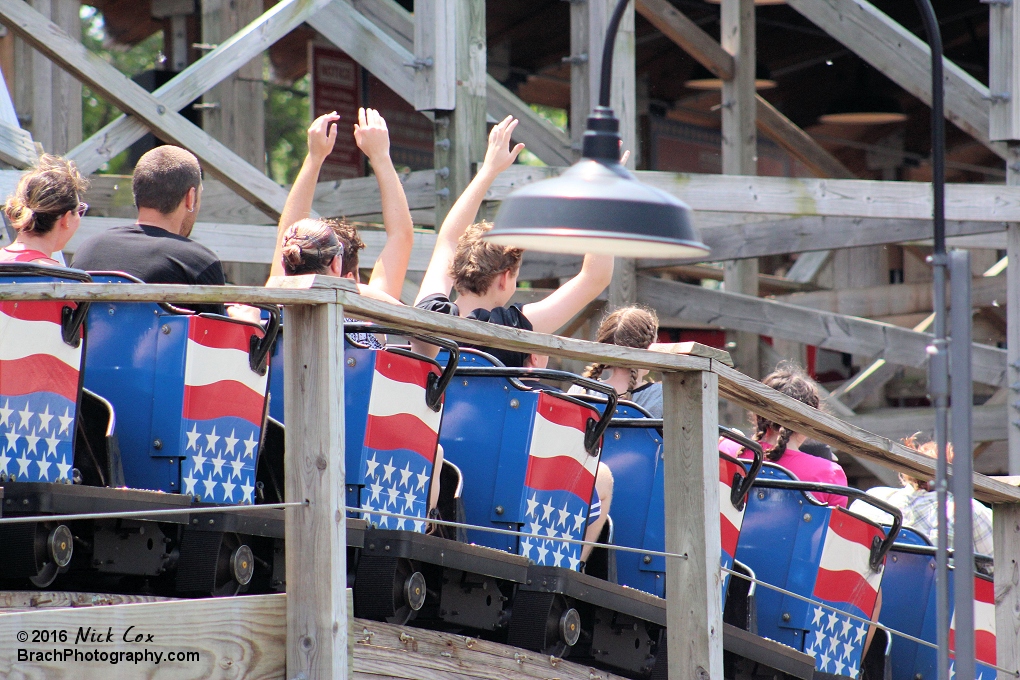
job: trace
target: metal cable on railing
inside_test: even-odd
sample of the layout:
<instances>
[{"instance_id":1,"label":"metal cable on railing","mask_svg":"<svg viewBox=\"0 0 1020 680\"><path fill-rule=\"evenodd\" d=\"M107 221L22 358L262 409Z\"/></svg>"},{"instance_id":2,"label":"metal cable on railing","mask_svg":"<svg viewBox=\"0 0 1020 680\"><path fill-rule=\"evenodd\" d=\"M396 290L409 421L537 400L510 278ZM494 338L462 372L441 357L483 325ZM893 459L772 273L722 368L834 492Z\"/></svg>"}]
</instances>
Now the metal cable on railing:
<instances>
[{"instance_id":1,"label":"metal cable on railing","mask_svg":"<svg viewBox=\"0 0 1020 680\"><path fill-rule=\"evenodd\" d=\"M545 536L526 532L473 525L461 522L433 519L424 520L420 517L378 510L374 510L345 506L347 512L365 515L376 515L414 521L424 521L438 525L527 538L534 538L564 543L597 547L622 552L627 552L685 560L689 559L689 555L627 547L561 537ZM815 600L726 567L720 565L720 569L729 574L818 607L836 612L853 620L881 629L915 643L937 650L938 645L863 617L858 616L821 601ZM1020 679L1020 672L991 664L983 664L1000 671Z\"/></svg>"},{"instance_id":2,"label":"metal cable on railing","mask_svg":"<svg viewBox=\"0 0 1020 680\"><path fill-rule=\"evenodd\" d=\"M254 509L261 510L266 509L270 510L291 507L308 506L308 501L255 505L247 505L167 509L62 514L64 515L41 515L6 517L0 518L0 524L13 524L44 521L70 521L100 519L121 519L198 514L240 513L250 511Z\"/></svg>"}]
</instances>

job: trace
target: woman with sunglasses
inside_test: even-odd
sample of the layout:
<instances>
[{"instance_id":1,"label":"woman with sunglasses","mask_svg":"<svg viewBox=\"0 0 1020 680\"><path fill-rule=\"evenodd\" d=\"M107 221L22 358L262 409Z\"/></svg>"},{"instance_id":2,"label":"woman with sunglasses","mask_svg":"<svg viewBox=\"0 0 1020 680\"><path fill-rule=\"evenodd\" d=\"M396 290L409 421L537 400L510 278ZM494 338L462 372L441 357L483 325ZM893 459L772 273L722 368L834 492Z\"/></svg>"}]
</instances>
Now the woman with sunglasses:
<instances>
[{"instance_id":1,"label":"woman with sunglasses","mask_svg":"<svg viewBox=\"0 0 1020 680\"><path fill-rule=\"evenodd\" d=\"M24 262L60 266L59 262L52 257L53 253L61 251L77 230L88 207L80 198L87 188L88 180L81 175L73 162L57 156L46 154L40 157L37 167L22 175L14 194L8 198L4 208L5 215L18 234L13 242L0 250L0 262Z\"/></svg>"}]
</instances>

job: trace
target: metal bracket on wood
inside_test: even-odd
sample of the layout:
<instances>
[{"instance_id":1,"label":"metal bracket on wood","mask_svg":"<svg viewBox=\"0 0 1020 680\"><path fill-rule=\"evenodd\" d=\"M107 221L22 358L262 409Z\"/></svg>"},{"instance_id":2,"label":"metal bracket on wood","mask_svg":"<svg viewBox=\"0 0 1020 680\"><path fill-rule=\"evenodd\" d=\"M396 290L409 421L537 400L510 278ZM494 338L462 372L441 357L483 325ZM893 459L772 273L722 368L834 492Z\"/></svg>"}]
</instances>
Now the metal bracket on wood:
<instances>
[{"instance_id":1,"label":"metal bracket on wood","mask_svg":"<svg viewBox=\"0 0 1020 680\"><path fill-rule=\"evenodd\" d=\"M582 54L563 57L561 60L564 63L568 63L574 65L584 64L588 62L589 58L587 53L582 53Z\"/></svg>"},{"instance_id":2,"label":"metal bracket on wood","mask_svg":"<svg viewBox=\"0 0 1020 680\"><path fill-rule=\"evenodd\" d=\"M451 144L449 138L444 138L435 142L435 146L445 150L449 150Z\"/></svg>"},{"instance_id":3,"label":"metal bracket on wood","mask_svg":"<svg viewBox=\"0 0 1020 680\"><path fill-rule=\"evenodd\" d=\"M1009 102L1011 99L1011 94L1007 92L990 92L989 94L981 95L982 99L993 103L1002 102Z\"/></svg>"},{"instance_id":4,"label":"metal bracket on wood","mask_svg":"<svg viewBox=\"0 0 1020 680\"><path fill-rule=\"evenodd\" d=\"M201 110L216 109L220 107L220 102L208 102L206 103L198 103L192 104L192 110Z\"/></svg>"},{"instance_id":5,"label":"metal bracket on wood","mask_svg":"<svg viewBox=\"0 0 1020 680\"><path fill-rule=\"evenodd\" d=\"M429 57L427 58L416 58L412 61L403 63L403 66L411 68L417 71L428 68L432 68L434 64L433 58Z\"/></svg>"},{"instance_id":6,"label":"metal bracket on wood","mask_svg":"<svg viewBox=\"0 0 1020 680\"><path fill-rule=\"evenodd\" d=\"M218 44L204 43L192 43L192 48L202 51L211 51L216 49L220 46Z\"/></svg>"},{"instance_id":7,"label":"metal bracket on wood","mask_svg":"<svg viewBox=\"0 0 1020 680\"><path fill-rule=\"evenodd\" d=\"M450 191L449 188L441 188L443 189L436 190L435 193L438 196L445 199L448 199L450 195Z\"/></svg>"},{"instance_id":8,"label":"metal bracket on wood","mask_svg":"<svg viewBox=\"0 0 1020 680\"><path fill-rule=\"evenodd\" d=\"M445 180L449 178L450 172L449 167L442 167L435 170L436 176L441 178Z\"/></svg>"}]
</instances>

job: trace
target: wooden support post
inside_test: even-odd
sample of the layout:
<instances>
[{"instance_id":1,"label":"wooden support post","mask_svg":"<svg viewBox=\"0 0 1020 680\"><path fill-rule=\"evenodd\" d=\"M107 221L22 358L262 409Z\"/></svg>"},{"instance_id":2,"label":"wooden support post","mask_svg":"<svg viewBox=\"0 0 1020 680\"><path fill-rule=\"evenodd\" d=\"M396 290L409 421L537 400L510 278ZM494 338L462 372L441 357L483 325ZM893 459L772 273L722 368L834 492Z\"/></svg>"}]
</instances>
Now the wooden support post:
<instances>
[{"instance_id":1,"label":"wooden support post","mask_svg":"<svg viewBox=\"0 0 1020 680\"><path fill-rule=\"evenodd\" d=\"M1010 475L1020 475L1020 425L1015 424L1020 420L1020 410L1017 406L1020 398L1020 368L1020 303L1006 304L1007 328L1007 386L1010 390L1008 423L1008 471ZM1020 300L1020 223L1009 223L1007 227L1007 257L1009 258L1006 272L1007 286L1006 299L1010 301ZM1010 142L1007 146L1007 184L1020 186L1020 142Z\"/></svg>"},{"instance_id":2,"label":"wooden support post","mask_svg":"<svg viewBox=\"0 0 1020 680\"><path fill-rule=\"evenodd\" d=\"M238 69L235 73L204 94L203 101L211 107L204 110L202 128L259 170L265 170L265 114L263 102L263 64L264 58L260 55ZM201 32L202 42L217 45L226 41L263 13L263 0L202 0Z\"/></svg>"},{"instance_id":3,"label":"wooden support post","mask_svg":"<svg viewBox=\"0 0 1020 680\"><path fill-rule=\"evenodd\" d=\"M588 0L571 0L570 5L570 33L571 97L569 120L569 129L574 160L579 159L582 151L582 141L587 119L591 112L593 103L591 85L589 77L589 70L598 68L592 60L591 50L591 40L589 34L589 13Z\"/></svg>"},{"instance_id":4,"label":"wooden support post","mask_svg":"<svg viewBox=\"0 0 1020 680\"><path fill-rule=\"evenodd\" d=\"M673 680L723 678L723 665L721 593L718 449L718 376L708 371L664 374L664 423L666 552L686 555L688 559L666 558L668 677Z\"/></svg>"},{"instance_id":5,"label":"wooden support post","mask_svg":"<svg viewBox=\"0 0 1020 680\"><path fill-rule=\"evenodd\" d=\"M1020 504L993 504L993 543L996 557L994 578L995 600L996 649L997 665L1013 671L1020 671Z\"/></svg>"},{"instance_id":6,"label":"wooden support post","mask_svg":"<svg viewBox=\"0 0 1020 680\"><path fill-rule=\"evenodd\" d=\"M757 171L757 156L755 78L756 37L755 32L755 13L753 0L721 0L721 47L733 57L734 63L733 77L723 81L722 105L722 173L733 175L755 175ZM727 291L758 296L758 264L756 259L744 259L725 263L724 284ZM729 349L737 368L751 377L761 378L758 351L758 337L753 334L734 332L729 334L728 343L735 343Z\"/></svg>"},{"instance_id":7,"label":"wooden support post","mask_svg":"<svg viewBox=\"0 0 1020 680\"><path fill-rule=\"evenodd\" d=\"M15 108L25 120L24 127L30 131L34 140L42 145L46 152L64 154L82 140L82 103L81 84L71 75L60 68L21 39L17 39L15 45ZM81 27L79 0L32 0L29 5L73 36L80 35Z\"/></svg>"},{"instance_id":8,"label":"wooden support post","mask_svg":"<svg viewBox=\"0 0 1020 680\"><path fill-rule=\"evenodd\" d=\"M414 107L419 111L454 110L456 101L457 59L456 8L457 0L434 0L415 7L414 26Z\"/></svg>"},{"instance_id":9,"label":"wooden support post","mask_svg":"<svg viewBox=\"0 0 1020 680\"><path fill-rule=\"evenodd\" d=\"M437 5L447 6L454 19L456 66L455 108L451 111L436 111L435 123L436 211L436 226L440 225L453 204L473 177L476 165L483 160L487 144L486 99L486 41L485 0L444 0Z\"/></svg>"},{"instance_id":10,"label":"wooden support post","mask_svg":"<svg viewBox=\"0 0 1020 680\"><path fill-rule=\"evenodd\" d=\"M989 3L989 138L994 141L1020 141L1020 102L1016 100L1020 93L1020 12L1010 3ZM1016 159L1007 154L1007 163L1012 164Z\"/></svg>"},{"instance_id":11,"label":"wooden support post","mask_svg":"<svg viewBox=\"0 0 1020 680\"><path fill-rule=\"evenodd\" d=\"M343 311L339 304L331 303L309 306L295 305L287 308L287 336L285 354L286 397L285 402L286 433L285 492L286 502L307 502L307 506L287 508L286 526L287 630L287 678L303 677L307 680L330 680L347 677L347 628L345 515L343 511L344 460Z\"/></svg>"}]
</instances>

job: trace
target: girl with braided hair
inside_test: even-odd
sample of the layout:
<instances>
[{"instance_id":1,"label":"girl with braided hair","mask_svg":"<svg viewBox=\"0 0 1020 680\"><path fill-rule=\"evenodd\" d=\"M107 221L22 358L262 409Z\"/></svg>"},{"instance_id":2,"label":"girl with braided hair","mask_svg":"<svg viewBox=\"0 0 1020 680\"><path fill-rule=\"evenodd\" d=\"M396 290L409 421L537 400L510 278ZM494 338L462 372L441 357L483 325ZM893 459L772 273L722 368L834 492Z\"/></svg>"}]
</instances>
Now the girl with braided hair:
<instances>
[{"instance_id":1,"label":"girl with braided hair","mask_svg":"<svg viewBox=\"0 0 1020 680\"><path fill-rule=\"evenodd\" d=\"M655 344L658 334L658 319L655 311L639 306L628 306L616 309L603 319L596 333L596 342L647 350ZM643 382L649 370L623 367L612 367L605 364L591 364L584 371L583 376L600 381L613 387L622 398L635 402L646 410L655 418L662 418L662 383Z\"/></svg>"},{"instance_id":2,"label":"girl with braided hair","mask_svg":"<svg viewBox=\"0 0 1020 680\"><path fill-rule=\"evenodd\" d=\"M752 414L756 429L752 438L762 444L766 455L766 461L776 463L787 469L799 480L847 486L847 478L842 468L832 461L803 452L799 448L808 437L761 416ZM798 365L784 361L761 382L766 385L813 408L819 408L820 400L817 386ZM751 454L732 441L724 440L720 444L720 450L725 453L743 458L750 458ZM847 507L847 497L834 494L812 493L818 500L831 506Z\"/></svg>"}]
</instances>

